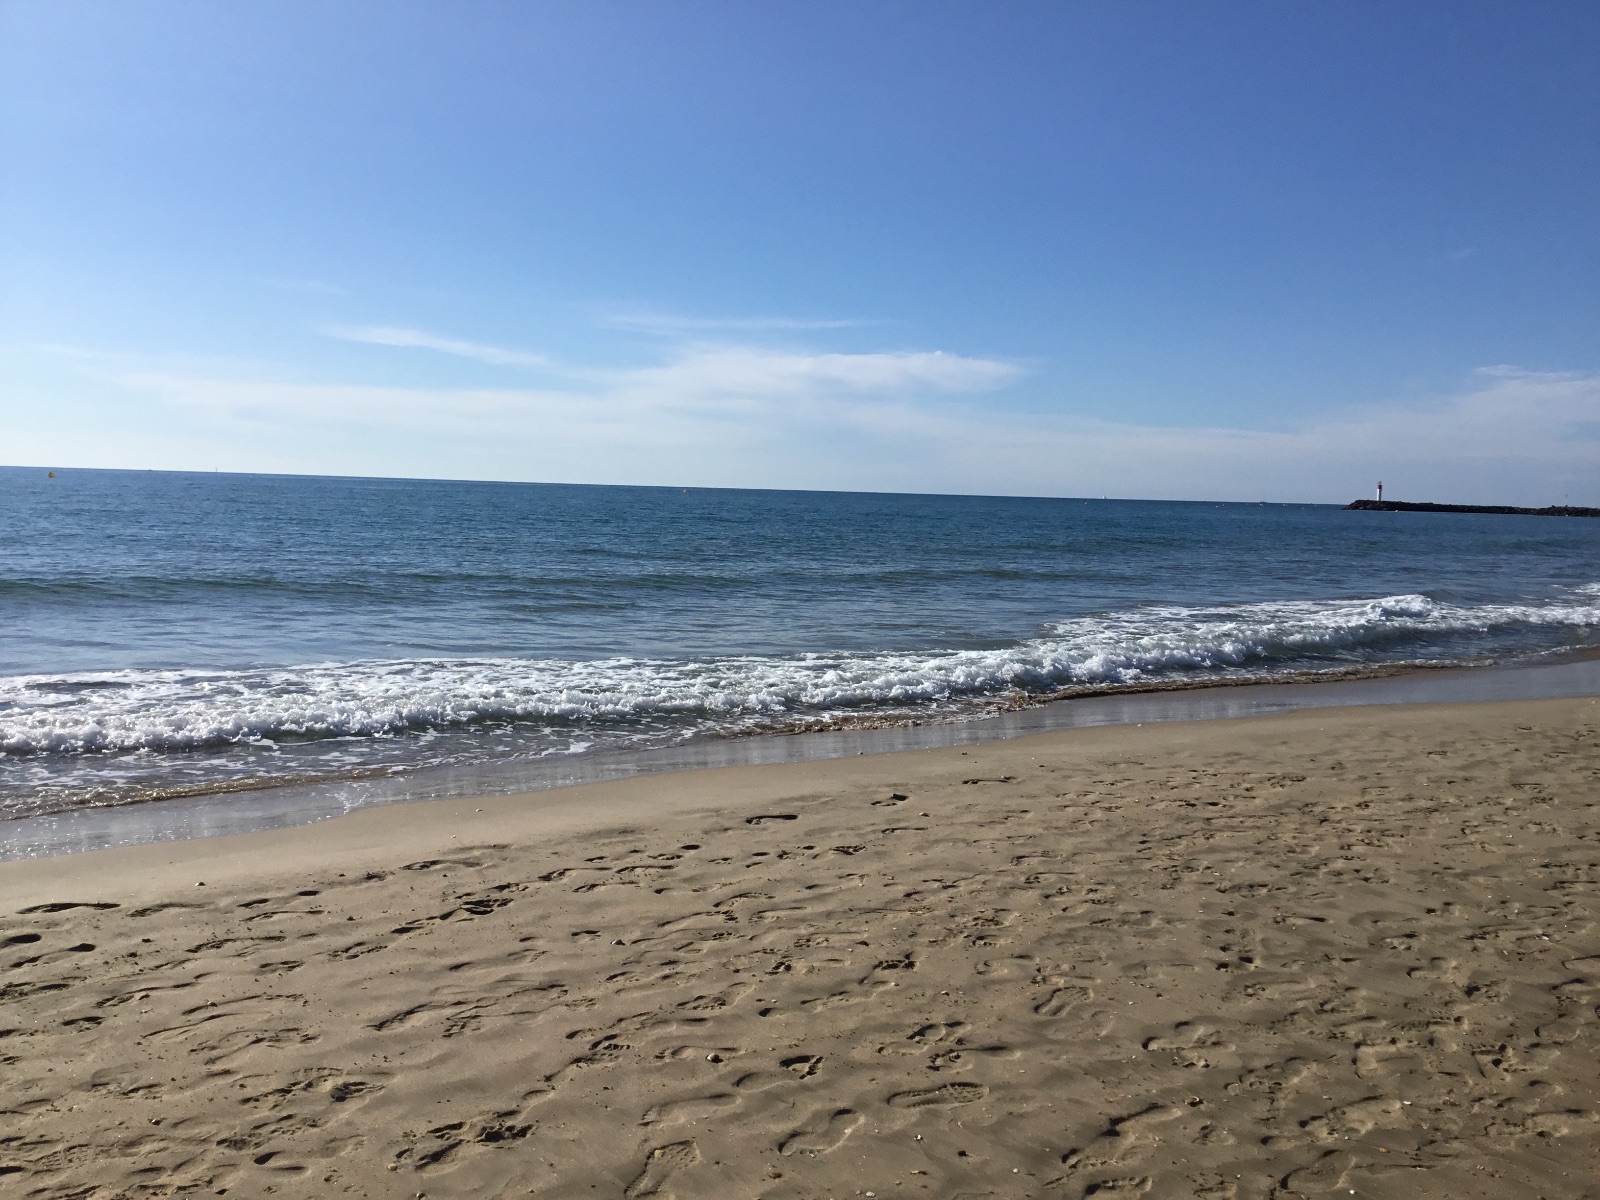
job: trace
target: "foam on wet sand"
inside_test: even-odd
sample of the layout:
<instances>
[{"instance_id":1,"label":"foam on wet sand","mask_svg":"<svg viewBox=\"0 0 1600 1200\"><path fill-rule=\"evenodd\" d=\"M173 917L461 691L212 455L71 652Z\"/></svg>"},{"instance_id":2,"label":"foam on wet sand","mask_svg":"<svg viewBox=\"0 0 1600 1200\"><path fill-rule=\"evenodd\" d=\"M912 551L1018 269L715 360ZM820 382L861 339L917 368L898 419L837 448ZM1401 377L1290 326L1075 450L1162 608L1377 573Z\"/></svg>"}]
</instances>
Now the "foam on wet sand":
<instances>
[{"instance_id":1,"label":"foam on wet sand","mask_svg":"<svg viewBox=\"0 0 1600 1200\"><path fill-rule=\"evenodd\" d=\"M1600 1173L1600 702L1564 699L1310 711L1247 720L1064 731L958 749L654 776L527 796L374 808L318 825L0 865L0 1194L51 1197L157 1194L765 1196L1506 1196L1587 1197Z\"/></svg>"}]
</instances>

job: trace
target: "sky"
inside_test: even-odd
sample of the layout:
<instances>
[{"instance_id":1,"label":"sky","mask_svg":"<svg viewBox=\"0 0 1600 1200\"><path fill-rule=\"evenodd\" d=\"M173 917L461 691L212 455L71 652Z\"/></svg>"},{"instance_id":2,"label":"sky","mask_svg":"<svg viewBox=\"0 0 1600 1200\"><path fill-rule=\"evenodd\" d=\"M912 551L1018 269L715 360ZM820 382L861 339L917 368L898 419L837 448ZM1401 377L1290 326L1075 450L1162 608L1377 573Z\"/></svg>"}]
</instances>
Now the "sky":
<instances>
[{"instance_id":1,"label":"sky","mask_svg":"<svg viewBox=\"0 0 1600 1200\"><path fill-rule=\"evenodd\" d=\"M1592 1L1050 3L1014 0L654 2L0 0L0 464L884 491L1344 502L1384 482L1391 499L1600 506L1600 12Z\"/></svg>"}]
</instances>

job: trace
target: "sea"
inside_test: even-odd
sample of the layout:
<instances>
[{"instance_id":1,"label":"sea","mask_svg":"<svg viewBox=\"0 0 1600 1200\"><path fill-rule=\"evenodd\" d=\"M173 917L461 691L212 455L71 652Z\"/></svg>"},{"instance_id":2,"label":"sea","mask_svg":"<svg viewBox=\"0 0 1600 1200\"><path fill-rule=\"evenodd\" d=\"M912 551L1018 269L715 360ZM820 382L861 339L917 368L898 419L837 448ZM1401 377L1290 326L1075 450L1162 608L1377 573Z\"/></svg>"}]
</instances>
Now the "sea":
<instances>
[{"instance_id":1,"label":"sea","mask_svg":"<svg viewBox=\"0 0 1600 1200\"><path fill-rule=\"evenodd\" d=\"M1105 693L1277 681L1313 681L1454 666L1556 662L1600 649L1600 520L1350 511L1335 506L592 486L222 474L0 468L0 821L181 798L246 796L270 788L381 778L397 787L444 767L514 782L517 765L773 734L983 721L1021 708Z\"/></svg>"}]
</instances>

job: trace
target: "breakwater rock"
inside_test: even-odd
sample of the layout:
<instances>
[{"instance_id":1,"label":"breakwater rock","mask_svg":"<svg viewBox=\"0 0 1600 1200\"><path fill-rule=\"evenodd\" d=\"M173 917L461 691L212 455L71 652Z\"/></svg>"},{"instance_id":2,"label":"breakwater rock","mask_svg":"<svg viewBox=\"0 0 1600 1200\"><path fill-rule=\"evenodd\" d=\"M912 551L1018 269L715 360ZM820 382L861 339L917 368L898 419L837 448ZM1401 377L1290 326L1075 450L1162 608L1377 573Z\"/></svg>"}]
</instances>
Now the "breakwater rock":
<instances>
[{"instance_id":1,"label":"breakwater rock","mask_svg":"<svg viewBox=\"0 0 1600 1200\"><path fill-rule=\"evenodd\" d=\"M1347 505L1346 510L1388 511L1393 512L1427 512L1554 516L1563 517L1600 517L1600 508L1564 505L1539 508L1485 505L1470 505L1417 502L1382 501L1370 499L1359 499Z\"/></svg>"}]
</instances>

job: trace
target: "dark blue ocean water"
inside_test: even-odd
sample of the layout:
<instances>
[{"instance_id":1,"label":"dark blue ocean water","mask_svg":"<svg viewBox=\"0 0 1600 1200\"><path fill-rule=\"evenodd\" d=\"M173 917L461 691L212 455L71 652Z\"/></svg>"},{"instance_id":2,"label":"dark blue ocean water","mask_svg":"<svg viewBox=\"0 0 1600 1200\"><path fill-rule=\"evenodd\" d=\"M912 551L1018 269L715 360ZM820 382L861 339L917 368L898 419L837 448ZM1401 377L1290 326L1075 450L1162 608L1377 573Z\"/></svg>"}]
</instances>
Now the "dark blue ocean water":
<instances>
[{"instance_id":1,"label":"dark blue ocean water","mask_svg":"<svg viewBox=\"0 0 1600 1200\"><path fill-rule=\"evenodd\" d=\"M253 785L265 779L314 779L672 742L676 739L865 722L967 718L1069 689L1285 676L1409 663L1505 661L1600 645L1600 520L1351 512L1329 507L594 487L226 475L0 469L0 813L11 815Z\"/></svg>"}]
</instances>

